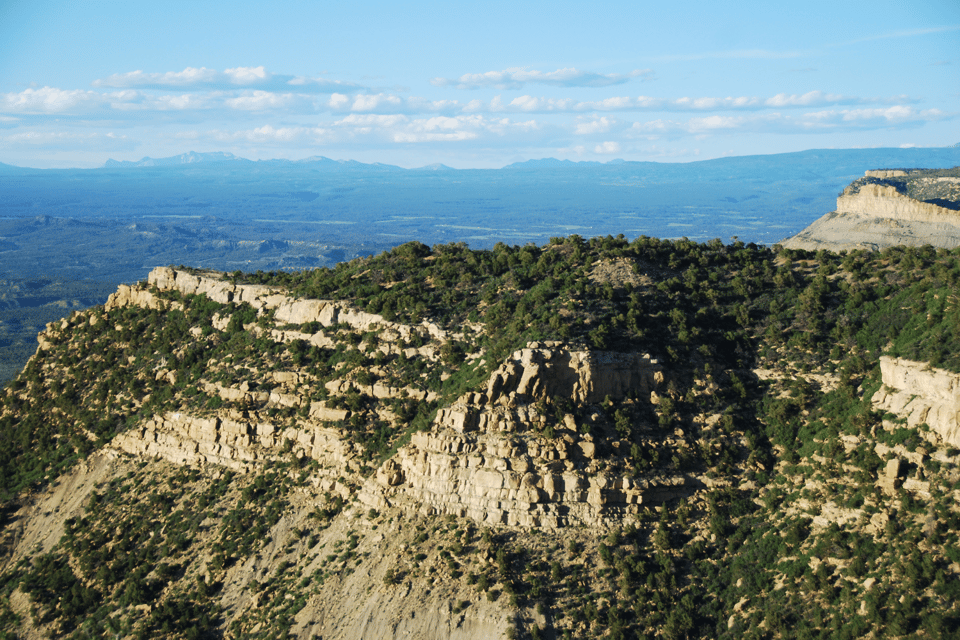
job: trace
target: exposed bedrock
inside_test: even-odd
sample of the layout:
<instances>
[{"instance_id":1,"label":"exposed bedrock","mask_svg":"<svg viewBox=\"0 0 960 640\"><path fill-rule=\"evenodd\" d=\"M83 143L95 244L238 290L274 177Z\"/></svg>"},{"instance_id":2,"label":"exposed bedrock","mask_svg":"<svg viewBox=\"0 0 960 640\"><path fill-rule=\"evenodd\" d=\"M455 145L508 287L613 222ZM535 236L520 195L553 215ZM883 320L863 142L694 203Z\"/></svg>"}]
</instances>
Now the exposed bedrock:
<instances>
[{"instance_id":1,"label":"exposed bedrock","mask_svg":"<svg viewBox=\"0 0 960 640\"><path fill-rule=\"evenodd\" d=\"M836 210L823 216L799 233L781 243L784 247L792 249L818 250L822 249L835 251L861 249L876 250L895 245L917 246L930 245L951 249L960 246L960 211L935 204L957 200L957 188L960 178L950 176L930 177L910 177L915 174L922 175L923 171L879 170L866 172L865 178L880 180L900 180L899 185L908 178L919 192L940 195L932 202L918 200L903 193L891 184L854 182L838 197Z\"/></svg>"},{"instance_id":2,"label":"exposed bedrock","mask_svg":"<svg viewBox=\"0 0 960 640\"><path fill-rule=\"evenodd\" d=\"M878 410L889 411L906 420L908 426L913 427L926 423L931 429L929 436L956 447L960 447L960 375L934 368L925 363L883 356L880 360L883 385L871 399Z\"/></svg>"},{"instance_id":3,"label":"exposed bedrock","mask_svg":"<svg viewBox=\"0 0 960 640\"><path fill-rule=\"evenodd\" d=\"M200 275L168 267L156 267L149 273L146 285L121 285L116 293L112 294L105 305L107 310L131 304L147 308L160 308L171 303L161 301L150 292L151 287L164 291L177 291L184 295L204 295L218 303L248 304L258 310L273 310L275 319L281 323L298 325L315 322L325 327L345 323L360 332L378 329L385 340L410 339L414 334L439 340L462 337L463 333L448 333L433 323L425 322L418 325L409 325L388 321L380 315L359 310L342 301L291 298L280 289L263 285L234 284L223 278L223 274L210 272ZM464 328L469 331L479 330L479 327L468 324Z\"/></svg>"}]
</instances>

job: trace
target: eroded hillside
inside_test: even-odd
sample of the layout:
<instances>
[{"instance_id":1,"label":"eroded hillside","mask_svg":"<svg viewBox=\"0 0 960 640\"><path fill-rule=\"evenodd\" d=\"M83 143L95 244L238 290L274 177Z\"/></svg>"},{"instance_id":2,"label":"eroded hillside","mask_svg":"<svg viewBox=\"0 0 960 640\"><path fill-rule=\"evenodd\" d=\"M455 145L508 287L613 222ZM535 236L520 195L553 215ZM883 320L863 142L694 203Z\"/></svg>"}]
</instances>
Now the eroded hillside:
<instances>
[{"instance_id":1,"label":"eroded hillside","mask_svg":"<svg viewBox=\"0 0 960 640\"><path fill-rule=\"evenodd\" d=\"M941 635L958 631L958 406L960 343L956 251L901 248L844 255L767 250L752 245L573 237L549 243L471 252L462 245L404 245L386 254L306 273L225 274L160 267L141 285L120 288L107 303L48 326L26 370L5 389L0 419L4 497L2 625L23 636L254 637L744 637Z\"/></svg>"}]
</instances>

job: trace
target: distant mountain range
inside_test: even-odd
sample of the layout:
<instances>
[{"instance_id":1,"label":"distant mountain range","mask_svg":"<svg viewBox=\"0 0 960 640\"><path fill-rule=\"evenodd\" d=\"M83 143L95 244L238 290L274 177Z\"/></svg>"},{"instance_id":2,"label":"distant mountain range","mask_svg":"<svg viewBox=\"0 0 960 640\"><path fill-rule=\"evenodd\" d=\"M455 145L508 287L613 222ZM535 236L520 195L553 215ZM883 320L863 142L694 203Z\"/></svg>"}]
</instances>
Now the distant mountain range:
<instances>
[{"instance_id":1,"label":"distant mountain range","mask_svg":"<svg viewBox=\"0 0 960 640\"><path fill-rule=\"evenodd\" d=\"M108 159L102 168L167 167L201 163L211 164L218 163L254 163L262 165L285 165L290 164L335 166L339 168L375 168L379 170L403 170L402 167L380 163L363 163L352 160L335 160L322 156L313 156L299 160L271 159L255 161L240 157L228 152L197 152L191 151L180 155L162 158L145 157L138 161L120 161ZM623 164L625 160L617 159L608 162L559 160L555 158L542 158L513 163L503 168L542 168L598 166ZM456 170L451 167L440 163L434 163L411 170Z\"/></svg>"},{"instance_id":2,"label":"distant mountain range","mask_svg":"<svg viewBox=\"0 0 960 640\"><path fill-rule=\"evenodd\" d=\"M229 152L199 152L192 151L175 156L160 158L145 157L137 161L120 161L108 159L101 168L107 169L153 167L173 167L203 163L207 164L240 163L281 166L286 165L317 165L326 167L386 170L407 170L399 166L380 163L364 163L352 160L335 160L322 156L313 156L297 160L279 159L251 160L237 156ZM605 163L594 161L572 161L567 159L543 158L513 163L502 168L535 169L539 168L578 167L613 165L620 165L627 162L621 159L615 159ZM434 163L409 170L445 171L457 170L441 163Z\"/></svg>"},{"instance_id":3,"label":"distant mountain range","mask_svg":"<svg viewBox=\"0 0 960 640\"><path fill-rule=\"evenodd\" d=\"M718 170L727 178L726 171L732 169L741 175L774 172L780 169L790 172L803 167L820 174L846 170L847 165L854 174L867 169L894 167L917 168L953 166L950 163L960 163L956 145L948 147L929 148L816 149L790 153L727 157L698 161L673 163L616 159L605 162L549 158L532 159L505 165L501 170L539 171L544 170L608 170L640 169L658 174L662 177L706 177L703 172ZM251 160L226 152L190 152L175 156L162 158L145 157L138 161L107 160L101 169L164 168L194 168L198 165L212 169L226 166L271 167L293 169L297 167L340 171L391 172L414 171L479 171L475 169L457 169L438 163L410 169L383 163L365 163L353 160L336 160L321 156L313 156L297 160L281 159ZM0 164L0 170L16 170L22 168Z\"/></svg>"},{"instance_id":4,"label":"distant mountain range","mask_svg":"<svg viewBox=\"0 0 960 640\"><path fill-rule=\"evenodd\" d=\"M224 162L250 162L249 160L236 156L229 152L212 152L198 153L190 150L190 152L166 158L156 158L145 157L138 161L117 161L109 158L102 168L154 167L159 166L173 166L186 164Z\"/></svg>"},{"instance_id":5,"label":"distant mountain range","mask_svg":"<svg viewBox=\"0 0 960 640\"><path fill-rule=\"evenodd\" d=\"M393 170L402 171L402 167L380 163L363 163L352 160L335 160L321 156L313 156L299 160L279 159L271 159L255 161L236 156L229 152L197 152L192 151L175 156L163 158L155 158L145 157L138 161L117 161L109 158L102 167L106 169L125 168L158 167L177 167L185 165L193 165L202 163L206 165L220 165L230 163L265 166L306 165L318 165L333 168L358 168L380 170ZM438 164L425 166L424 169L451 168Z\"/></svg>"},{"instance_id":6,"label":"distant mountain range","mask_svg":"<svg viewBox=\"0 0 960 640\"><path fill-rule=\"evenodd\" d=\"M646 174L668 179L709 179L714 171L722 179L729 179L731 170L739 177L746 178L760 176L767 178L770 172L787 175L798 170L809 171L819 176L832 175L860 174L867 169L886 168L945 168L960 164L959 144L937 148L816 149L788 153L717 158L690 162L662 162L615 159L606 162L559 159L550 157L516 162L498 169L527 172L532 171L576 170L594 172L641 171ZM47 169L45 173L126 169L158 168L197 171L228 169L233 171L246 167L253 168L326 170L333 172L354 171L384 173L393 172L479 171L488 173L497 169L455 169L439 162L411 169L383 163L365 163L354 160L336 160L322 156L313 156L297 160L281 159L251 160L226 152L190 152L163 158L145 157L137 161L109 159L98 169ZM0 163L0 173L18 173L39 171L33 168ZM796 176L802 180L811 176Z\"/></svg>"}]
</instances>

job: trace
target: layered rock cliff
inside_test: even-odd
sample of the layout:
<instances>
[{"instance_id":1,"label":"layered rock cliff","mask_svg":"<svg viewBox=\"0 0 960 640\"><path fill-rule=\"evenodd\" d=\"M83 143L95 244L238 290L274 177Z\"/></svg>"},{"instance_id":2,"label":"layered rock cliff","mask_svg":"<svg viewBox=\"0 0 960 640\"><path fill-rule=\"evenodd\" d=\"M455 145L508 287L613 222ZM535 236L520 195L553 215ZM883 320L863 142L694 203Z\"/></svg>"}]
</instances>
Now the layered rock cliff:
<instances>
[{"instance_id":1,"label":"layered rock cliff","mask_svg":"<svg viewBox=\"0 0 960 640\"><path fill-rule=\"evenodd\" d=\"M781 243L785 248L814 250L824 249L834 251L861 249L876 250L895 245L920 246L928 244L951 249L960 245L960 170L913 170L867 170L865 177L848 186L838 198L836 210L821 217L797 235L785 240Z\"/></svg>"},{"instance_id":2,"label":"layered rock cliff","mask_svg":"<svg viewBox=\"0 0 960 640\"><path fill-rule=\"evenodd\" d=\"M926 433L931 440L960 448L960 375L932 367L927 364L882 355L880 362L883 385L875 394L872 400L877 409L895 414L904 420L906 425L912 428L925 424L931 431Z\"/></svg>"},{"instance_id":3,"label":"layered rock cliff","mask_svg":"<svg viewBox=\"0 0 960 640\"><path fill-rule=\"evenodd\" d=\"M400 506L413 512L468 517L482 523L551 529L575 524L617 526L646 507L688 496L704 485L697 477L668 473L637 480L630 474L607 474L589 425L601 417L590 417L581 425L571 412L558 421L548 415L562 401L570 410L633 396L652 407L665 382L663 366L646 354L572 350L556 341L520 349L492 372L482 392L469 392L439 411L430 432L418 433L376 472L375 481L363 480L360 500L372 507ZM314 480L323 491L347 492L332 479L360 471L360 451L327 425L344 423L352 412L327 406L330 401L310 401L309 382L302 374L273 372L270 392L245 382L235 387L203 382L202 389L238 409L224 409L213 416L192 416L184 410L156 417L116 437L112 446L134 455L159 456L177 464L214 464L237 470L251 470L281 459L284 449L319 463L322 473ZM108 311L129 305L158 310L182 304L162 298L161 291L204 296L222 304L248 304L262 314L271 312L276 326L318 323L321 328L346 324L360 331L375 331L380 337L378 346L385 354L404 350L398 346L415 334L436 341L450 339L448 333L429 323L413 326L388 321L378 315L358 311L341 302L294 299L271 287L232 284L216 273L196 274L169 268L152 270L146 285L122 286L105 304ZM429 402L439 398L435 392L335 379L323 385L334 398L357 392L378 399L411 398ZM313 333L250 326L280 341L304 340L316 346L329 347L336 342L321 331ZM300 413L279 423L267 415L272 408L294 408ZM435 357L436 345L406 350L405 355ZM658 438L660 444L684 446L682 438L675 443ZM394 422L397 418L385 410L380 417ZM557 423L544 435L548 422ZM213 322L225 327L226 319Z\"/></svg>"}]
</instances>

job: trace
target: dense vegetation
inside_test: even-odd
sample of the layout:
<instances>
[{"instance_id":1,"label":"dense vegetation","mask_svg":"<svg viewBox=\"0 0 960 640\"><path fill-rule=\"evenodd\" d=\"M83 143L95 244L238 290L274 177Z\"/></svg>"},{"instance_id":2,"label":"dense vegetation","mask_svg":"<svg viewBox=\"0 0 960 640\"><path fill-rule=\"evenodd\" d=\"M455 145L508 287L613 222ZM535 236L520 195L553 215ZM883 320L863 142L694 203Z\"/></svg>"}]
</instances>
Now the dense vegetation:
<instances>
[{"instance_id":1,"label":"dense vegetation","mask_svg":"<svg viewBox=\"0 0 960 640\"><path fill-rule=\"evenodd\" d=\"M699 498L648 509L639 520L606 532L485 529L465 520L415 520L410 562L384 576L384 588L440 578L457 588L456 611L471 607L471 598L498 601L517 613L512 633L526 637L684 638L921 636L943 637L960 632L957 451L929 444L915 431L875 413L869 400L879 384L877 359L884 352L960 373L960 252L917 247L837 254L768 249L751 244L570 236L541 247L496 245L491 251L410 242L383 254L312 271L232 273L233 282L276 285L300 297L338 299L402 323L429 321L462 334L435 347L438 359L379 351L377 334L315 324L278 329L329 338L331 347L277 338L275 318L242 304L219 304L203 297L156 292L165 309L98 309L72 317L7 388L0 415L0 485L8 511L123 431L163 412L184 409L205 416L230 407L294 425L304 415L293 408L231 407L211 390L215 384L271 392L276 372L297 371L304 396L350 412L350 418L331 426L362 451L357 475L336 479L342 494L323 496L306 523L285 533L286 565L248 588L262 591L261 625L231 626L231 637L280 637L311 594L359 567L370 532L408 516L370 513L366 532L337 525L357 486L415 430L428 428L437 409L483 384L506 355L532 341L555 340L592 349L647 352L671 371L670 386L655 409L635 398L555 411L600 412L604 463L639 478L669 468L712 479ZM264 551L283 519L297 517L296 495L321 471L289 446L258 473L239 476L176 468L146 461L94 493L81 520L68 521L60 544L2 574L0 622L13 632L21 624L9 600L18 587L37 605L36 621L81 638L113 633L196 637L223 632L231 612L222 610L217 595L232 568ZM929 483L928 496L901 489L890 497L874 484L892 451L917 453L924 462L905 465L908 477ZM435 400L379 399L361 391L376 382L437 395ZM333 380L352 380L354 387L335 395L325 385ZM716 427L708 429L699 416L717 416ZM422 348L426 339L414 336L405 347ZM534 437L552 437L550 420ZM150 616L138 616L136 607L149 604Z\"/></svg>"},{"instance_id":2,"label":"dense vegetation","mask_svg":"<svg viewBox=\"0 0 960 640\"><path fill-rule=\"evenodd\" d=\"M931 247L894 247L878 253L863 251L840 254L783 250L778 252L738 241L726 246L717 240L705 244L641 237L632 242L622 236L587 239L574 235L542 247L497 245L492 251L472 251L462 244L428 246L411 242L380 255L307 272L234 273L234 281L281 285L304 297L344 299L387 318L413 323L428 318L449 326L481 320L489 330L487 347L500 356L530 340L552 339L581 342L597 349L644 349L672 362L689 362L692 357L734 367L741 352L741 366L749 366L763 347L780 346L813 350L809 365L823 364L833 354L856 347L876 353L894 339L896 354L960 372L960 311L956 296L960 275L957 253ZM622 260L630 275L615 272L606 276L595 265Z\"/></svg>"}]
</instances>

